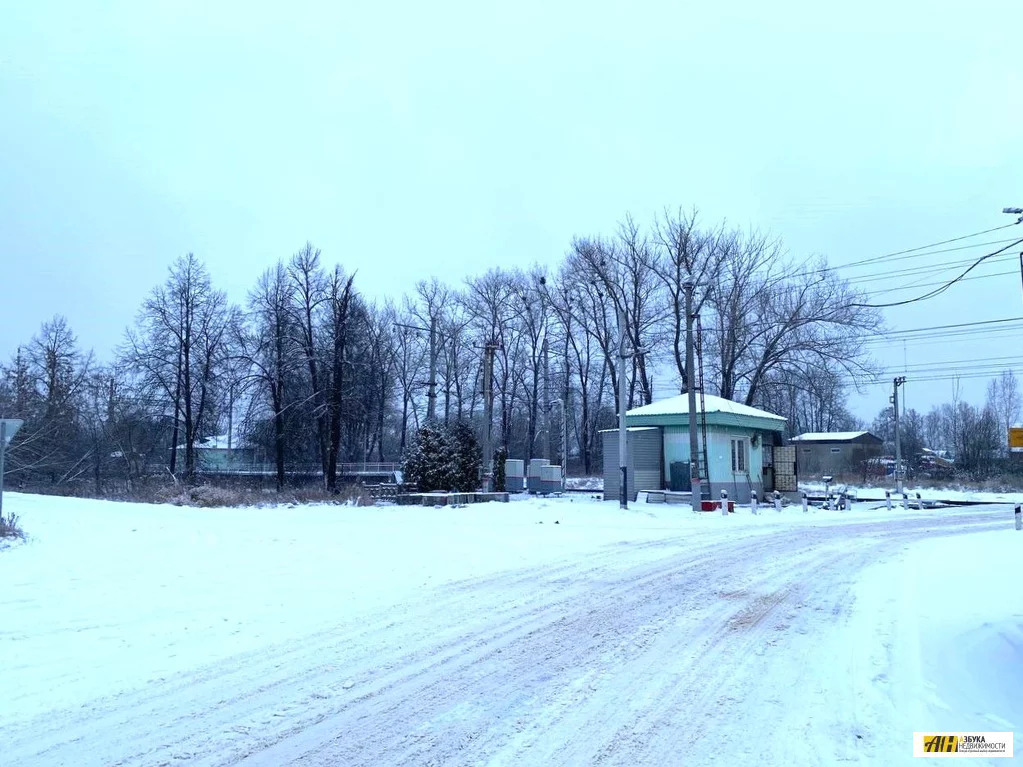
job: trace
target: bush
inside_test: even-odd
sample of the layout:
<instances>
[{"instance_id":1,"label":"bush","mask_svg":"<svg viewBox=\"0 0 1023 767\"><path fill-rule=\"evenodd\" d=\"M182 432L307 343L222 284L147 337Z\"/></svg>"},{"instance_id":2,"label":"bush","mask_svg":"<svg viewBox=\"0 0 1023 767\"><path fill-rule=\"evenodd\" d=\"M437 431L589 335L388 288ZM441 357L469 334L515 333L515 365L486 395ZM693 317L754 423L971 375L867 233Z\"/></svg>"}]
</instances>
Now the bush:
<instances>
[{"instance_id":1,"label":"bush","mask_svg":"<svg viewBox=\"0 0 1023 767\"><path fill-rule=\"evenodd\" d=\"M494 479L494 492L506 492L506 462L509 454L506 446L501 446L494 454L494 469L493 473Z\"/></svg>"},{"instance_id":2,"label":"bush","mask_svg":"<svg viewBox=\"0 0 1023 767\"><path fill-rule=\"evenodd\" d=\"M451 478L452 472L450 464L452 450L448 433L432 423L427 423L418 430L408 446L403 459L402 470L405 482L414 486L422 492L451 489Z\"/></svg>"},{"instance_id":3,"label":"bush","mask_svg":"<svg viewBox=\"0 0 1023 767\"><path fill-rule=\"evenodd\" d=\"M0 514L0 539L5 538L24 538L24 533L18 524L19 520L17 515L12 513L5 517Z\"/></svg>"},{"instance_id":4,"label":"bush","mask_svg":"<svg viewBox=\"0 0 1023 767\"><path fill-rule=\"evenodd\" d=\"M406 482L417 487L420 492L443 491L470 491L478 488L480 471L482 466L482 452L473 430L469 424L461 422L448 429L435 424L426 424L417 432L405 453L402 469Z\"/></svg>"},{"instance_id":5,"label":"bush","mask_svg":"<svg viewBox=\"0 0 1023 767\"><path fill-rule=\"evenodd\" d=\"M351 486L343 489L335 497L335 501L350 506L373 506L376 502L374 498L370 495L360 486Z\"/></svg>"},{"instance_id":6,"label":"bush","mask_svg":"<svg viewBox=\"0 0 1023 767\"><path fill-rule=\"evenodd\" d=\"M204 508L225 507L257 507L321 503L351 506L372 506L375 500L359 486L346 486L335 492L328 491L320 484L305 487L293 488L280 492L267 488L228 487L205 484L193 486L166 485L116 499L135 502L158 503Z\"/></svg>"},{"instance_id":7,"label":"bush","mask_svg":"<svg viewBox=\"0 0 1023 767\"><path fill-rule=\"evenodd\" d=\"M482 449L476 437L475 432L471 425L465 422L458 422L450 430L450 437L452 445L452 453L453 475L451 479L452 488L458 491L471 491L478 488L482 470Z\"/></svg>"},{"instance_id":8,"label":"bush","mask_svg":"<svg viewBox=\"0 0 1023 767\"><path fill-rule=\"evenodd\" d=\"M248 493L232 489L207 485L201 485L186 489L181 495L171 501L176 505L187 505L207 508L212 507L219 507L249 505L250 498Z\"/></svg>"},{"instance_id":9,"label":"bush","mask_svg":"<svg viewBox=\"0 0 1023 767\"><path fill-rule=\"evenodd\" d=\"M101 497L105 500L136 503L167 504L202 508L223 507L258 507L318 503L351 506L372 506L376 501L359 485L341 487L335 492L329 491L319 482L297 487L290 487L280 492L268 487L211 484L191 485L173 483L165 477L136 482L129 488L122 488L105 493ZM90 487L47 486L29 488L28 492L52 495L83 497L97 497Z\"/></svg>"}]
</instances>

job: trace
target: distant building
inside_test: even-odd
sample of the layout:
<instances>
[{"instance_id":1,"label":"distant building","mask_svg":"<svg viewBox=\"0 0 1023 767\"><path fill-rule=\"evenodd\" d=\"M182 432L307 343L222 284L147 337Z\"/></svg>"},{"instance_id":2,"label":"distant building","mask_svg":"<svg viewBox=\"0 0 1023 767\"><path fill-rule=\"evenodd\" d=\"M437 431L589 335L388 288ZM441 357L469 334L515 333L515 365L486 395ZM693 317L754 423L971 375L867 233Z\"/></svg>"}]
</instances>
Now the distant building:
<instances>
[{"instance_id":1,"label":"distant building","mask_svg":"<svg viewBox=\"0 0 1023 767\"><path fill-rule=\"evenodd\" d=\"M924 447L916 457L916 467L910 467L918 477L936 479L946 479L951 478L955 467L951 454L947 450L941 449L936 450Z\"/></svg>"},{"instance_id":2,"label":"distant building","mask_svg":"<svg viewBox=\"0 0 1023 767\"><path fill-rule=\"evenodd\" d=\"M795 461L772 462L774 445L780 444L785 422L783 417L717 396L706 394L703 398L706 410L704 418L697 414L701 447L703 443L703 423L705 419L707 440L705 482L709 482L710 498L720 498L720 490L727 490L730 499L743 503L749 502L753 490L764 499L764 493L775 489L776 471L791 472L791 491L796 490ZM690 490L690 457L688 396L683 394L627 411L626 416L629 447L629 496L634 501L637 491L667 489L685 491ZM605 500L619 498L618 430L603 431ZM778 487L785 492L790 487Z\"/></svg>"},{"instance_id":3,"label":"distant building","mask_svg":"<svg viewBox=\"0 0 1023 767\"><path fill-rule=\"evenodd\" d=\"M239 434L234 434L229 446L228 435L211 436L195 442L196 469L200 471L220 472L227 471L241 471L254 465L256 461L256 449L239 439ZM184 466L186 446L182 444L177 447L179 465Z\"/></svg>"},{"instance_id":4,"label":"distant building","mask_svg":"<svg viewBox=\"0 0 1023 767\"><path fill-rule=\"evenodd\" d=\"M838 432L806 433L793 437L790 442L797 447L797 459L801 477L805 479L814 479L828 474L838 479L853 479L864 476L869 466L878 464L882 456L883 440L867 431L855 431L853 432Z\"/></svg>"}]
</instances>

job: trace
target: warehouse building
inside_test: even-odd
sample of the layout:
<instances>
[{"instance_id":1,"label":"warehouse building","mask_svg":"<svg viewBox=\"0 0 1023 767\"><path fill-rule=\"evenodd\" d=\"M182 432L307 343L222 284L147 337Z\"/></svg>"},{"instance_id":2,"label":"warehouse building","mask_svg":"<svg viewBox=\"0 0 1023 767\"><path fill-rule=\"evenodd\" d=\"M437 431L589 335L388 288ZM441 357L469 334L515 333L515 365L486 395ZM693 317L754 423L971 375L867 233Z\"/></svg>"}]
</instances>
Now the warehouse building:
<instances>
[{"instance_id":1,"label":"warehouse building","mask_svg":"<svg viewBox=\"0 0 1023 767\"><path fill-rule=\"evenodd\" d=\"M883 440L867 431L854 431L852 432L832 432L806 433L793 437L790 442L797 447L797 458L804 478L818 479L822 476L830 475L837 481L849 481L864 477L870 464L879 462L882 456Z\"/></svg>"}]
</instances>

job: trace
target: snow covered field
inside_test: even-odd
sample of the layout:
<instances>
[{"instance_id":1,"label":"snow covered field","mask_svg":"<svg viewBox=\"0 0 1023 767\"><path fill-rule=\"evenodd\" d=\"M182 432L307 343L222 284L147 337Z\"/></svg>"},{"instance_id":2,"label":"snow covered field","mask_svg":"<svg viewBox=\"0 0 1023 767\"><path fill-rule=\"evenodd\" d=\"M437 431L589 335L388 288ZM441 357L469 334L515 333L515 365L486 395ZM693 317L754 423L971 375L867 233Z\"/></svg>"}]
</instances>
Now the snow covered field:
<instances>
[{"instance_id":1,"label":"snow covered field","mask_svg":"<svg viewBox=\"0 0 1023 767\"><path fill-rule=\"evenodd\" d=\"M0 551L0 727L3 765L67 765L713 764L909 764L913 730L1013 730L1023 724L1023 533L1015 532L1009 506L885 513L865 503L843 512L697 514L684 507L645 504L623 513L613 504L572 497L453 509L308 507L292 509L187 509L7 494L4 508L19 515L30 540Z\"/></svg>"}]
</instances>

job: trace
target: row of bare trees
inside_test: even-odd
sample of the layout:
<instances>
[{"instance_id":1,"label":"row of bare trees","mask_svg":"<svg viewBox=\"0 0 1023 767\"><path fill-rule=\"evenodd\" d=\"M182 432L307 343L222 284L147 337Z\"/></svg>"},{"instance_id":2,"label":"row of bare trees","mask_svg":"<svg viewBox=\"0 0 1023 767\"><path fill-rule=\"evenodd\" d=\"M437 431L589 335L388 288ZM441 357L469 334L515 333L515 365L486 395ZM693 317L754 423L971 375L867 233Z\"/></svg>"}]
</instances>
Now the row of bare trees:
<instances>
[{"instance_id":1,"label":"row of bare trees","mask_svg":"<svg viewBox=\"0 0 1023 767\"><path fill-rule=\"evenodd\" d=\"M989 381L984 404L976 405L963 399L958 382L954 385L951 401L932 407L926 414L909 407L900 417L900 439L902 454L907 457L912 469L914 459L920 456L924 448L937 451L952 462L946 473L954 473L963 479L982 479L1007 469L1015 471L1020 464L1011 460L1008 444L1008 429L1017 425L1023 416L1023 395L1018 378L1010 369ZM885 450L889 455L894 454L894 413L891 407L882 410L872 424L872 431L885 441Z\"/></svg>"},{"instance_id":2,"label":"row of bare trees","mask_svg":"<svg viewBox=\"0 0 1023 767\"><path fill-rule=\"evenodd\" d=\"M495 445L505 445L512 456L560 458L560 431L567 430L574 471L591 474L601 469L599 430L613 426L620 395L631 407L685 390L686 289L692 284L699 321L702 377L707 391L779 412L792 420L792 426L839 427L850 418L844 409L845 382L868 368L860 339L879 325L878 316L821 260L790 260L779 242L754 231L702 226L695 211L665 211L646 227L628 217L610 234L577 237L559 263L527 269L491 269L455 285L432 279L418 283L410 294L374 303L359 292L355 274L327 265L311 244L261 273L243 304L235 305L214 285L200 259L190 254L174 262L165 281L146 297L115 361L101 366L81 349L64 319L50 321L2 372L0 412L29 421L11 463L16 473L57 483L92 477L98 486L112 473L131 481L155 471L191 479L201 468L199 447L211 436L223 434L234 447L246 446L271 463L279 487L298 466L321 475L332 488L340 461L396 461L426 417L432 390L438 420L481 424L483 347L496 344L493 380ZM620 356L620 332L638 355ZM622 364L627 365L624 393L614 385Z\"/></svg>"}]
</instances>

